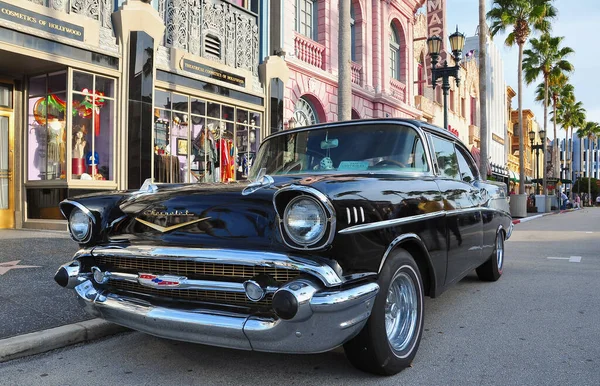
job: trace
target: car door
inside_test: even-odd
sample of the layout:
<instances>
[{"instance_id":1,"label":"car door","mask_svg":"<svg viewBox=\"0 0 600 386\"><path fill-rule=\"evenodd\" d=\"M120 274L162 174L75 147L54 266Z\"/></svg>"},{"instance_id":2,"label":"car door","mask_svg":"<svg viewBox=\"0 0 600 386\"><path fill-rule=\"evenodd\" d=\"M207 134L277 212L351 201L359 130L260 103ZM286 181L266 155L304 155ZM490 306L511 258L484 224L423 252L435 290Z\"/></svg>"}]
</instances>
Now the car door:
<instances>
[{"instance_id":1,"label":"car door","mask_svg":"<svg viewBox=\"0 0 600 386\"><path fill-rule=\"evenodd\" d=\"M437 172L439 177L437 181L442 197L444 209L446 213L446 230L448 259L447 266L446 284L450 284L460 279L481 259L482 227L481 213L477 202L472 199L480 192L470 181L463 180L456 149L453 141L431 134L431 141Z\"/></svg>"}]
</instances>

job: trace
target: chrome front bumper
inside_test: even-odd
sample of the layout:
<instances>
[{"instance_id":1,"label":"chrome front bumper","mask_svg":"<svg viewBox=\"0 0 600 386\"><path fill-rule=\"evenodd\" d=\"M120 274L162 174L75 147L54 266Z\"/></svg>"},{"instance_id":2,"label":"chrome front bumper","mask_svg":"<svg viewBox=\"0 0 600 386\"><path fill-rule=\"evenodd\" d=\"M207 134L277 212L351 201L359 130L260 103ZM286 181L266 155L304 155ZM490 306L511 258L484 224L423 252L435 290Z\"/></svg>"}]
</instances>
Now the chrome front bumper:
<instances>
[{"instance_id":1,"label":"chrome front bumper","mask_svg":"<svg viewBox=\"0 0 600 386\"><path fill-rule=\"evenodd\" d=\"M89 279L75 286L80 302L88 313L114 323L153 335L165 338L230 348L281 353L317 353L327 351L339 346L356 335L364 326L371 312L379 287L376 283L371 282L340 290L310 288L299 294L303 301L298 314L292 320L286 320L203 309L187 310L160 306L135 298L120 296L116 294L98 291Z\"/></svg>"}]
</instances>

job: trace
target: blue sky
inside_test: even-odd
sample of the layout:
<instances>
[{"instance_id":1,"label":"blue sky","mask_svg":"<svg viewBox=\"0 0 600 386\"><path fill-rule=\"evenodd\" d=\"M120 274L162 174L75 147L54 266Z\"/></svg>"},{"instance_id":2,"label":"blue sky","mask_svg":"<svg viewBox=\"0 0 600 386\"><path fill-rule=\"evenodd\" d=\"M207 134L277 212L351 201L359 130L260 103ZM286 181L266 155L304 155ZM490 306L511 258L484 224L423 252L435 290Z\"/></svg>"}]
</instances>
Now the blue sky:
<instances>
[{"instance_id":1,"label":"blue sky","mask_svg":"<svg viewBox=\"0 0 600 386\"><path fill-rule=\"evenodd\" d=\"M570 76L571 82L575 87L576 98L582 102L587 112L587 120L600 122L600 106L598 73L600 54L598 43L596 26L600 23L600 0L555 0L554 4L558 10L558 16L553 24L552 35L557 36L564 36L563 45L573 48L575 52L568 58L575 68L574 73ZM478 0L447 0L447 16L448 30L453 31L458 23L459 30L467 36L474 36L478 22ZM518 48L515 46L511 48L504 45L504 36L497 35L493 41L502 53L504 61L504 69L506 82L516 91L517 85ZM534 100L535 87L541 80L528 86L524 82L523 107L532 109L541 127L543 124L543 106ZM552 125L549 118L549 136L553 137ZM564 138L565 134L559 127L558 136ZM517 100L515 96L512 107L517 109ZM487 12L491 6L491 1L487 0Z\"/></svg>"}]
</instances>

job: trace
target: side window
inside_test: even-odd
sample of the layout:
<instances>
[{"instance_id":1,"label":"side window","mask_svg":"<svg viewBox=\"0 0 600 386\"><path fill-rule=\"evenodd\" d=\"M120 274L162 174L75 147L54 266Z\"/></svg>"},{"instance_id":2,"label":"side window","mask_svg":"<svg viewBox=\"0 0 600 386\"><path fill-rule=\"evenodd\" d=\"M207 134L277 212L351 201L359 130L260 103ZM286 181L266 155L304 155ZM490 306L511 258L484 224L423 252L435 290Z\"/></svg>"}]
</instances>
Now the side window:
<instances>
[{"instance_id":1,"label":"side window","mask_svg":"<svg viewBox=\"0 0 600 386\"><path fill-rule=\"evenodd\" d=\"M454 179L459 179L459 175L460 173L456 154L453 142L431 135L435 156L438 165L438 169L441 176Z\"/></svg>"},{"instance_id":2,"label":"side window","mask_svg":"<svg viewBox=\"0 0 600 386\"><path fill-rule=\"evenodd\" d=\"M468 157L465 156L463 150L457 147L457 151L456 154L458 159L458 163L460 171L460 176L462 180L469 183L475 181L475 170L476 170L470 161Z\"/></svg>"},{"instance_id":3,"label":"side window","mask_svg":"<svg viewBox=\"0 0 600 386\"><path fill-rule=\"evenodd\" d=\"M419 171L428 171L427 160L424 147L422 142L420 138L416 135L411 154L411 159L409 159L410 166L414 168Z\"/></svg>"}]
</instances>

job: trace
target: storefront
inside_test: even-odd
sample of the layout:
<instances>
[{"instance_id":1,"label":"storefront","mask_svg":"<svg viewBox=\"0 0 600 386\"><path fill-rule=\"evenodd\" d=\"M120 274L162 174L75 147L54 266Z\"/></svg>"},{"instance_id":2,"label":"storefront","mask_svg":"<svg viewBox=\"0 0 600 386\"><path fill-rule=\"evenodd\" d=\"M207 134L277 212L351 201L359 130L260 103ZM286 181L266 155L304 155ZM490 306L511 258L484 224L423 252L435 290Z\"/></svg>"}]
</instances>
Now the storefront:
<instances>
[{"instance_id":1,"label":"storefront","mask_svg":"<svg viewBox=\"0 0 600 386\"><path fill-rule=\"evenodd\" d=\"M67 229L57 204L64 199L76 195L120 189L138 189L147 177L159 183L213 182L226 183L245 179L261 140L265 137L265 96L258 75L256 15L242 8L216 0L204 11L205 15L214 14L214 25L223 25L226 18L236 13L240 27L233 35L221 36L213 28L208 34L200 31L203 38L219 44L209 53L185 43L172 29L174 15L165 10L166 1L158 1L158 11L145 2L130 0L113 13L113 0L100 0L89 4L97 10L91 13L75 7L58 10L53 1L41 5L24 0L0 1L0 113L0 228L26 228ZM247 45L236 51L227 45L242 41L236 34L244 34ZM192 15L198 10L187 9Z\"/></svg>"}]
</instances>

